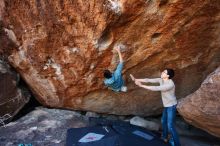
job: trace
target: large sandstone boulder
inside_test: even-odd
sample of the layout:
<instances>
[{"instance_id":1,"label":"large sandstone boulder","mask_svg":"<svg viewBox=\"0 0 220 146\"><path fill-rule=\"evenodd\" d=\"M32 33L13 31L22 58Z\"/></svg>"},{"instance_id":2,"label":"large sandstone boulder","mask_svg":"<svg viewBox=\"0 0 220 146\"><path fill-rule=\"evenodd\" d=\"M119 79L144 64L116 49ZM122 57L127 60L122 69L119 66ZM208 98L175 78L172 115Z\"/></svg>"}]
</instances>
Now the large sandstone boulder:
<instances>
[{"instance_id":1,"label":"large sandstone boulder","mask_svg":"<svg viewBox=\"0 0 220 146\"><path fill-rule=\"evenodd\" d=\"M30 87L38 100L45 106L82 110L122 115L151 115L160 113L162 106L159 93L144 90L136 87L133 82L129 79L129 74L132 73L137 77L158 77L162 69L169 67L176 69L176 78L174 79L177 86L177 94L178 98L183 97L196 90L207 75L215 69L220 61L220 40L219 36L220 32L220 0L168 0L99 0L98 2L93 0L83 0L42 1L34 0L25 2L17 0L12 1L2 0L1 16L3 22L4 30L8 33L11 39L18 47L14 47L9 59L11 63L17 70ZM103 81L102 71L107 68L114 69L118 61L117 54L111 50L116 46L121 46L123 49L123 56L125 60L125 66L123 71L128 88L128 93L115 93L104 88Z\"/></svg>"},{"instance_id":2,"label":"large sandstone boulder","mask_svg":"<svg viewBox=\"0 0 220 146\"><path fill-rule=\"evenodd\" d=\"M219 126L220 120L220 66L216 71L209 75L206 80L202 83L201 87L195 92L192 94L181 100L178 106L178 110L179 112L184 118L187 121L191 124L208 132L209 133L218 137L220 137L220 124Z\"/></svg>"}]
</instances>

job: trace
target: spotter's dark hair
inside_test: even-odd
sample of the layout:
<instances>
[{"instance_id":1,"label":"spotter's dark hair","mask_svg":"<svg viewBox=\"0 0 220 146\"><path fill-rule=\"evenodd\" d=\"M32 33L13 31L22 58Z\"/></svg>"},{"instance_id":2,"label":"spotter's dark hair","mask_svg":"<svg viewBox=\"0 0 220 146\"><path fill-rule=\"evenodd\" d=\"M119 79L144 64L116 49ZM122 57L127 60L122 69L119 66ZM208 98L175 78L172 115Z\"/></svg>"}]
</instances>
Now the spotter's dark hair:
<instances>
[{"instance_id":1,"label":"spotter's dark hair","mask_svg":"<svg viewBox=\"0 0 220 146\"><path fill-rule=\"evenodd\" d=\"M173 69L168 68L164 69L167 70L167 75L169 75L169 79L172 79L174 77L175 73Z\"/></svg>"}]
</instances>

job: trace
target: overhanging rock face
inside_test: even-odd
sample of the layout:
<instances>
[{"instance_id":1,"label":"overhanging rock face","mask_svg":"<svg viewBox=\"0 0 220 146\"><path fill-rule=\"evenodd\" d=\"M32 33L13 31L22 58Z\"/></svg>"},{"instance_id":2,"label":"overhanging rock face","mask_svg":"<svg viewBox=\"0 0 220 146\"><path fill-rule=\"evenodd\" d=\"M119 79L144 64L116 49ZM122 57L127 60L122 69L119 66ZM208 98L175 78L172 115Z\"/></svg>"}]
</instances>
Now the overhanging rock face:
<instances>
[{"instance_id":1,"label":"overhanging rock face","mask_svg":"<svg viewBox=\"0 0 220 146\"><path fill-rule=\"evenodd\" d=\"M166 67L170 67L176 69L176 74L175 81L177 89L177 97L181 98L196 90L207 75L215 69L220 61L219 54L220 56L220 21L220 1L216 0L212 1L206 0L189 1L183 0L157 0L153 1L139 0L101 0L98 2L93 0L85 1L78 0L46 1L39 1L35 0L23 2L21 1L5 1L0 15L3 19L3 24L10 34L11 38L19 47L15 47L9 58L11 63L23 77L39 101L44 105L54 107L59 107L78 110L86 110L104 113L123 115L133 114L134 115L151 115L160 113L162 107L160 94L142 89L136 87L133 82L129 79L129 74L132 73L137 77L158 77L161 71ZM122 46L125 65L123 72L128 88L128 93L115 93L104 88L103 81L102 71L107 68L114 69L118 61L117 54L112 51L114 47L119 45Z\"/></svg>"}]
</instances>

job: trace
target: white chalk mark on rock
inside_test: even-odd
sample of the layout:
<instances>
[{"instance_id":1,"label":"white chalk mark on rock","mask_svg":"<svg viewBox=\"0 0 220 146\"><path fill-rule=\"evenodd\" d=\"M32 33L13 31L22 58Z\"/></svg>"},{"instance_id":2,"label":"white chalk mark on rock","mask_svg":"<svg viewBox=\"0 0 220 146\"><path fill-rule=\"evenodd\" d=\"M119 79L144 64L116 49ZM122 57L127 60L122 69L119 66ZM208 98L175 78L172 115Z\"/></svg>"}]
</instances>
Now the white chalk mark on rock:
<instances>
[{"instance_id":1,"label":"white chalk mark on rock","mask_svg":"<svg viewBox=\"0 0 220 146\"><path fill-rule=\"evenodd\" d=\"M65 79L64 78L64 77L61 70L62 69L60 64L58 64L53 60L55 59L50 58L50 60L49 58L47 62L44 66L43 69L45 70L49 68L50 67L54 69L55 69L55 74L56 74L58 79L61 80Z\"/></svg>"},{"instance_id":2,"label":"white chalk mark on rock","mask_svg":"<svg viewBox=\"0 0 220 146\"><path fill-rule=\"evenodd\" d=\"M71 48L69 49L71 53L79 53L79 51L80 49L75 47L73 48Z\"/></svg>"},{"instance_id":3,"label":"white chalk mark on rock","mask_svg":"<svg viewBox=\"0 0 220 146\"><path fill-rule=\"evenodd\" d=\"M121 14L122 4L121 5L120 1L116 0L108 0L108 1L110 4L108 6L111 10L118 14Z\"/></svg>"}]
</instances>

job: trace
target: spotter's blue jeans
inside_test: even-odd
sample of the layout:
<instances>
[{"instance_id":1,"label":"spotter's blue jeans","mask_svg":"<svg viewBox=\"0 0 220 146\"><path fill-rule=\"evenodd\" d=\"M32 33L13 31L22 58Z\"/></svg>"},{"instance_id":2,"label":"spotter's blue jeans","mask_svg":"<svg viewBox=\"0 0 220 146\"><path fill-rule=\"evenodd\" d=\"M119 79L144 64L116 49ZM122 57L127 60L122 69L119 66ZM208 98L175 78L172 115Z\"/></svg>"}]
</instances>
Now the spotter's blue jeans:
<instances>
[{"instance_id":1,"label":"spotter's blue jeans","mask_svg":"<svg viewBox=\"0 0 220 146\"><path fill-rule=\"evenodd\" d=\"M180 146L179 136L178 135L175 128L175 124L176 110L176 105L174 105L170 107L164 107L164 108L161 121L162 123L162 137L163 139L167 139L168 137L168 132L171 136L170 143L174 143L172 144L172 146L174 145L173 144L175 145L174 146Z\"/></svg>"}]
</instances>

